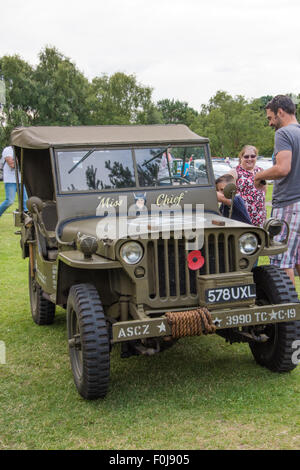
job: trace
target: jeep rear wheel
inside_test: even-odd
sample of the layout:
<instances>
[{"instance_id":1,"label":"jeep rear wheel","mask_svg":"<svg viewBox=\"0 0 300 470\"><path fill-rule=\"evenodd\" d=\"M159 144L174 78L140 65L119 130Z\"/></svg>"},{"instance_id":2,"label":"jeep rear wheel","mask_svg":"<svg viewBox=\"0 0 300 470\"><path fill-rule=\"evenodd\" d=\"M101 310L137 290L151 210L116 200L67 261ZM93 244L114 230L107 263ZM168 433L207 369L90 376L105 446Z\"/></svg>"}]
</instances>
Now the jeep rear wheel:
<instances>
[{"instance_id":1,"label":"jeep rear wheel","mask_svg":"<svg viewBox=\"0 0 300 470\"><path fill-rule=\"evenodd\" d=\"M35 323L39 325L48 325L53 323L55 315L55 304L43 297L43 290L37 282L32 267L29 261L29 292L30 302L32 317Z\"/></svg>"},{"instance_id":2,"label":"jeep rear wheel","mask_svg":"<svg viewBox=\"0 0 300 470\"><path fill-rule=\"evenodd\" d=\"M257 343L253 342L249 343L251 351L257 363L268 368L270 370L276 372L287 372L292 370L298 365L292 362L292 358L294 351L293 346L293 342L300 339L300 321L287 322L274 324L269 324L264 327L264 331L259 330L269 338L265 343ZM256 267L253 271L257 294L257 303L261 305L289 303L299 302L297 293L293 284L287 274L283 270L271 265Z\"/></svg>"},{"instance_id":3,"label":"jeep rear wheel","mask_svg":"<svg viewBox=\"0 0 300 470\"><path fill-rule=\"evenodd\" d=\"M110 368L110 345L108 331L101 301L95 286L88 284L79 284L72 287L70 290L67 303L67 323L68 337L70 360L75 384L80 395L86 399L95 399L105 397L108 389Z\"/></svg>"}]
</instances>

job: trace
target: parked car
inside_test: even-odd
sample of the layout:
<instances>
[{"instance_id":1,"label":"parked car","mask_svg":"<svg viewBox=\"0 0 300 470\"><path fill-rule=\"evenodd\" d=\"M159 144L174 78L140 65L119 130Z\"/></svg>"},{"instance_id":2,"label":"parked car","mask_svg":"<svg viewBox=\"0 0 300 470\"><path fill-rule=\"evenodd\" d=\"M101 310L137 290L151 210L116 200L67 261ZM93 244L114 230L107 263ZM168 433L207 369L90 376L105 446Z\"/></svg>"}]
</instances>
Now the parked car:
<instances>
[{"instance_id":1,"label":"parked car","mask_svg":"<svg viewBox=\"0 0 300 470\"><path fill-rule=\"evenodd\" d=\"M272 167L273 166L273 162L272 158L258 157L256 165L264 170L266 170ZM273 182L273 180L267 180L268 183L272 184Z\"/></svg>"},{"instance_id":2,"label":"parked car","mask_svg":"<svg viewBox=\"0 0 300 470\"><path fill-rule=\"evenodd\" d=\"M236 168L236 167L239 163L239 159L237 158L231 158L229 163L232 168Z\"/></svg>"},{"instance_id":3,"label":"parked car","mask_svg":"<svg viewBox=\"0 0 300 470\"><path fill-rule=\"evenodd\" d=\"M188 174L190 178L199 184L202 182L205 182L206 174L206 162L204 158L202 159L196 159L191 162L190 165ZM204 181L201 180L205 179L204 180Z\"/></svg>"},{"instance_id":4,"label":"parked car","mask_svg":"<svg viewBox=\"0 0 300 470\"><path fill-rule=\"evenodd\" d=\"M272 167L273 166L273 162L271 158L258 158L257 161L257 166L263 168L261 169L266 170Z\"/></svg>"},{"instance_id":5,"label":"parked car","mask_svg":"<svg viewBox=\"0 0 300 470\"><path fill-rule=\"evenodd\" d=\"M220 161L212 161L213 171L216 179L223 175L228 173L231 169L231 166L227 163Z\"/></svg>"}]
</instances>

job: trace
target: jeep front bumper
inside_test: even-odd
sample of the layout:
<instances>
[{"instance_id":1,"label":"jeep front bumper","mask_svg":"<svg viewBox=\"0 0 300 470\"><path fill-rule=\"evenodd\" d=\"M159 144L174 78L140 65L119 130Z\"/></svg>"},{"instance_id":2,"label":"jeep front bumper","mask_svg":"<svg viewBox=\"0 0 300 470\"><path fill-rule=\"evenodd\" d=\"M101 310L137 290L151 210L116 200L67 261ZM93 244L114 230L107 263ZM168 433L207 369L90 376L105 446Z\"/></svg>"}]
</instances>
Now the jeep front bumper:
<instances>
[{"instance_id":1,"label":"jeep front bumper","mask_svg":"<svg viewBox=\"0 0 300 470\"><path fill-rule=\"evenodd\" d=\"M213 323L217 330L220 329L243 327L254 325L275 324L281 322L287 322L300 320L300 303L288 303L286 304L278 304L259 306L256 305L239 308L218 309L210 312ZM149 317L141 320L134 320L114 323L112 327L112 343L149 338L167 336L172 336L172 331L170 323L163 313L161 316L154 318ZM180 309L178 313L183 311ZM176 310L171 311L176 313Z\"/></svg>"}]
</instances>

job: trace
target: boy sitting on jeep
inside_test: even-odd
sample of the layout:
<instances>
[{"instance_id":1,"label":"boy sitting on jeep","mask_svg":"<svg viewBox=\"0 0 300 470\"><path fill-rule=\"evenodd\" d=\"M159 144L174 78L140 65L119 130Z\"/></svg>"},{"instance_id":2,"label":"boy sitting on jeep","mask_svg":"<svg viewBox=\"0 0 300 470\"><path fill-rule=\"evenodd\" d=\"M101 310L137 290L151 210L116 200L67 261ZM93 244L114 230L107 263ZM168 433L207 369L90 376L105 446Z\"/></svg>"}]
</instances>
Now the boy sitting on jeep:
<instances>
[{"instance_id":1,"label":"boy sitting on jeep","mask_svg":"<svg viewBox=\"0 0 300 470\"><path fill-rule=\"evenodd\" d=\"M230 174L225 174L220 177L216 180L216 184L217 196L218 202L221 202L220 209L221 214L226 217L229 217L229 215L231 204L231 200L224 197L224 189L226 185L231 183L235 183L234 177ZM232 219L252 225L247 209L243 200L240 195L235 195L233 201L232 215Z\"/></svg>"}]
</instances>

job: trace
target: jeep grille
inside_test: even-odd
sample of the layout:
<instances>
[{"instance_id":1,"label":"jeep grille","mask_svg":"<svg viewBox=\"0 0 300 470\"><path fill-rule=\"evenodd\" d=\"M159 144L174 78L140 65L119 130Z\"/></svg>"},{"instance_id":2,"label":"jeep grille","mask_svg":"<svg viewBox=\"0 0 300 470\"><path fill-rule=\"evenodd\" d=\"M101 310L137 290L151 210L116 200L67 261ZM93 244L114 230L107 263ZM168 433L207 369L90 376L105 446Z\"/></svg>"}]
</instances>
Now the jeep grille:
<instances>
[{"instance_id":1,"label":"jeep grille","mask_svg":"<svg viewBox=\"0 0 300 470\"><path fill-rule=\"evenodd\" d=\"M149 295L151 299L159 297L163 298L189 296L197 295L196 286L196 275L213 274L232 272L237 271L236 261L235 244L235 240L233 235L210 233L205 232L205 240L201 252L205 259L204 266L199 270L195 271L188 269L187 260L188 251L185 250L185 239L152 240L148 242L148 267Z\"/></svg>"}]
</instances>

